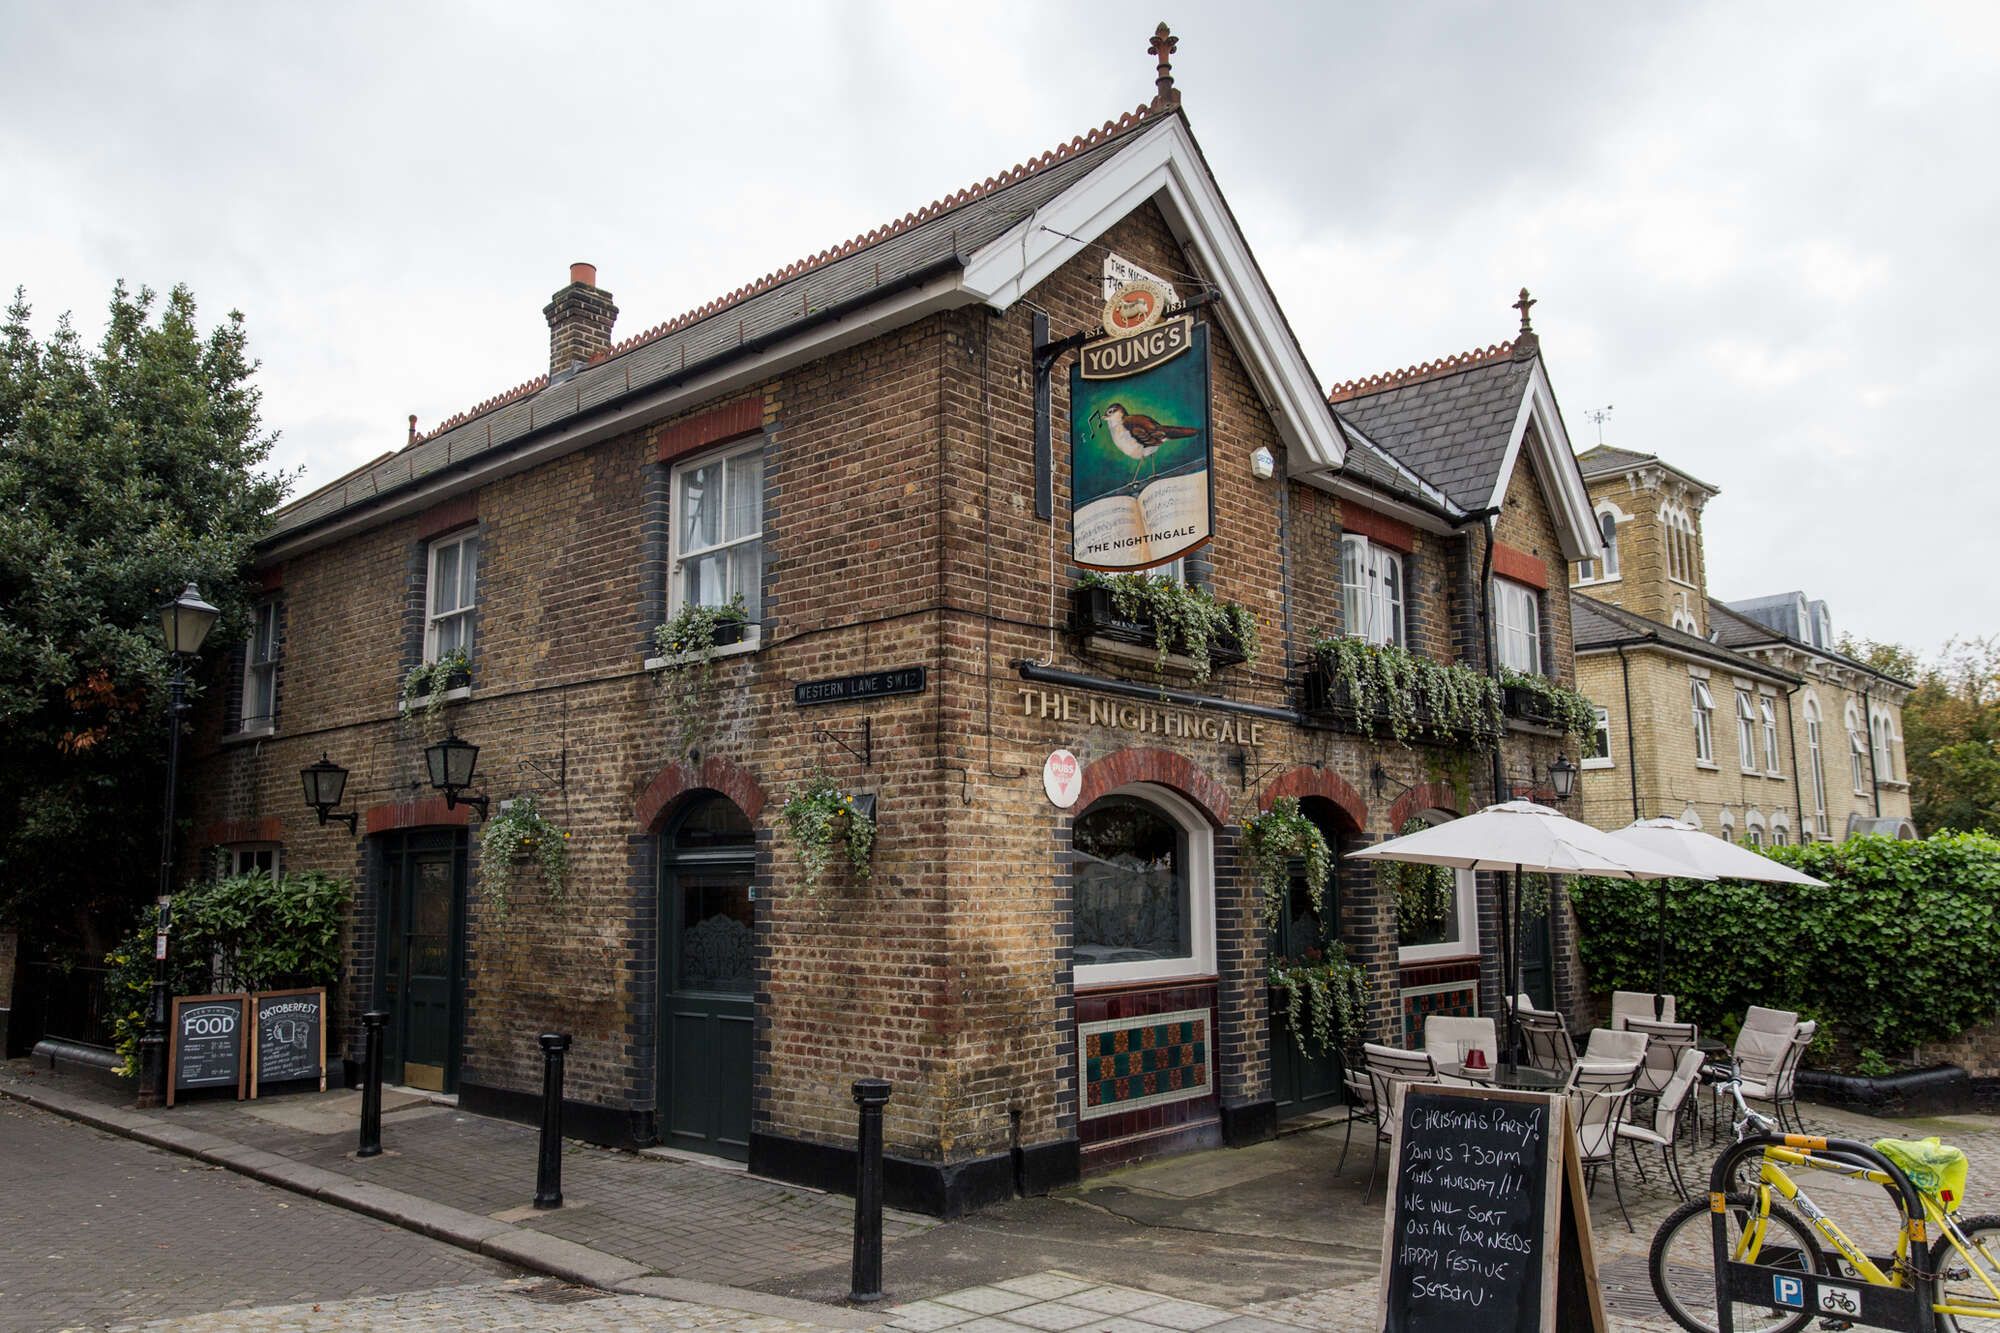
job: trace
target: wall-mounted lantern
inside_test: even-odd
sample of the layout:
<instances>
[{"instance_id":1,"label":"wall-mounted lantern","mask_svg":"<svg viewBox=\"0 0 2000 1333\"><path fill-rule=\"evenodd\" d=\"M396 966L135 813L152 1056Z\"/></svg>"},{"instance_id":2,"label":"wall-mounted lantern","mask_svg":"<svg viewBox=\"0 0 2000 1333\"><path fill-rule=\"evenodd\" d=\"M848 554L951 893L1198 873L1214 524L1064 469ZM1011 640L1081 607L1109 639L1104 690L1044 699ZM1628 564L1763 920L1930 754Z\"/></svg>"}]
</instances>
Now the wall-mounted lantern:
<instances>
[{"instance_id":1,"label":"wall-mounted lantern","mask_svg":"<svg viewBox=\"0 0 2000 1333\"><path fill-rule=\"evenodd\" d=\"M356 812L336 813L342 800L349 773L347 769L331 761L323 751L321 760L300 769L306 803L316 811L321 826L334 821L345 822L351 834L357 831L358 817Z\"/></svg>"},{"instance_id":2,"label":"wall-mounted lantern","mask_svg":"<svg viewBox=\"0 0 2000 1333\"><path fill-rule=\"evenodd\" d=\"M424 752L431 786L444 793L448 809L462 803L477 809L482 819L487 817L489 798L485 795L465 795L475 776L479 747L457 737L454 729L442 740L426 748Z\"/></svg>"},{"instance_id":3,"label":"wall-mounted lantern","mask_svg":"<svg viewBox=\"0 0 2000 1333\"><path fill-rule=\"evenodd\" d=\"M1558 801L1566 801L1574 792L1578 768L1565 756L1559 755L1550 767L1549 774L1555 796Z\"/></svg>"}]
</instances>

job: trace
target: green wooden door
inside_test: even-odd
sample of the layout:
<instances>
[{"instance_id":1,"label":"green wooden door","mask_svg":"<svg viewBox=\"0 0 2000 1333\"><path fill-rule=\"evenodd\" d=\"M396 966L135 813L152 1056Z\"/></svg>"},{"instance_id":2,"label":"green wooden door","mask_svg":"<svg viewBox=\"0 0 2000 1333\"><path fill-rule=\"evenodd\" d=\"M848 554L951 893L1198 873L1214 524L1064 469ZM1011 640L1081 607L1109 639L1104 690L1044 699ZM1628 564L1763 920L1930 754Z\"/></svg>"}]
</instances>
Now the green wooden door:
<instances>
[{"instance_id":1,"label":"green wooden door","mask_svg":"<svg viewBox=\"0 0 2000 1333\"><path fill-rule=\"evenodd\" d=\"M1280 1118L1308 1114L1339 1102L1342 1097L1342 1064L1337 1051L1321 1053L1311 1049L1309 1011L1302 1007L1300 1021L1307 1029L1307 1050L1301 1050L1287 1017L1284 990L1271 989L1270 1047L1273 1093ZM1337 937L1340 841L1332 823L1308 805L1303 811L1312 819L1337 855L1320 911L1315 911L1304 879L1302 862L1295 864L1287 910L1283 912L1271 943L1273 957L1290 962L1314 961Z\"/></svg>"},{"instance_id":2,"label":"green wooden door","mask_svg":"<svg viewBox=\"0 0 2000 1333\"><path fill-rule=\"evenodd\" d=\"M1554 886L1553 882L1538 890L1544 905L1536 916L1523 909L1519 935L1520 949L1519 969L1521 989L1529 995L1535 1008L1545 1010L1554 1009L1552 919ZM1524 884L1521 891L1525 895L1532 891Z\"/></svg>"},{"instance_id":3,"label":"green wooden door","mask_svg":"<svg viewBox=\"0 0 2000 1333\"><path fill-rule=\"evenodd\" d=\"M464 902L466 882L466 847L462 831L421 831L393 837L384 847L379 944L381 1005L390 1015L385 1036L384 1080L443 1093L456 1091L462 1035L464 982Z\"/></svg>"},{"instance_id":4,"label":"green wooden door","mask_svg":"<svg viewBox=\"0 0 2000 1333\"><path fill-rule=\"evenodd\" d=\"M731 802L717 796L696 804L671 826L662 843L662 919L666 944L662 970L661 1084L658 1109L664 1144L741 1160L747 1159L750 1126L755 1005L754 946L754 837L748 821Z\"/></svg>"}]
</instances>

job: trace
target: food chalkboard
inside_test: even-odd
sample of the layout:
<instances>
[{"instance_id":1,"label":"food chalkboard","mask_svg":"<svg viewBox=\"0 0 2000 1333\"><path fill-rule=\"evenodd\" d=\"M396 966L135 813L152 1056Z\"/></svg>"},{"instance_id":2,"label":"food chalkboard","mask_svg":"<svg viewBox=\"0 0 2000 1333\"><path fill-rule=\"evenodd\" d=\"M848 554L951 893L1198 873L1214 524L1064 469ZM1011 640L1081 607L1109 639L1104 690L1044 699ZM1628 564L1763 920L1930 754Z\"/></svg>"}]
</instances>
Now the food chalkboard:
<instances>
[{"instance_id":1,"label":"food chalkboard","mask_svg":"<svg viewBox=\"0 0 2000 1333\"><path fill-rule=\"evenodd\" d=\"M168 1051L170 1063L167 1104L173 1106L177 1091L233 1086L239 1099L243 1094L248 1042L247 1010L250 997L240 993L173 997Z\"/></svg>"},{"instance_id":2,"label":"food chalkboard","mask_svg":"<svg viewBox=\"0 0 2000 1333\"><path fill-rule=\"evenodd\" d=\"M1385 1333L1466 1333L1605 1329L1605 1316L1595 1278L1589 1218L1567 1098L1545 1093L1406 1084L1396 1125L1385 1225L1380 1314Z\"/></svg>"},{"instance_id":3,"label":"food chalkboard","mask_svg":"<svg viewBox=\"0 0 2000 1333\"><path fill-rule=\"evenodd\" d=\"M279 1083L316 1080L321 1091L325 1091L325 990L316 988L262 992L252 995L254 1040L249 1078L250 1097L256 1098L263 1087Z\"/></svg>"}]
</instances>

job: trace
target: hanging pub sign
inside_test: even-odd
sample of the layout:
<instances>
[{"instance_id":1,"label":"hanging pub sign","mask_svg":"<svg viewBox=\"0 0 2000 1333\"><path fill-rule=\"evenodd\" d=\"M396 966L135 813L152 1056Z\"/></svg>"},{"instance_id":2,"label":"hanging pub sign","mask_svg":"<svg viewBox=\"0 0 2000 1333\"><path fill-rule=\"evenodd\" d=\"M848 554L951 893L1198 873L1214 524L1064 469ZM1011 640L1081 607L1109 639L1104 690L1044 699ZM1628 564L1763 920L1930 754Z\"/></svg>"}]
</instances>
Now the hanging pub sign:
<instances>
[{"instance_id":1,"label":"hanging pub sign","mask_svg":"<svg viewBox=\"0 0 2000 1333\"><path fill-rule=\"evenodd\" d=\"M1209 330L1186 313L1163 319L1164 297L1159 283L1141 279L1123 284L1107 303L1107 326L1115 335L1083 346L1070 374L1070 413L1072 440L1072 559L1079 567L1110 571L1142 570L1165 564L1206 543L1212 535Z\"/></svg>"}]
</instances>

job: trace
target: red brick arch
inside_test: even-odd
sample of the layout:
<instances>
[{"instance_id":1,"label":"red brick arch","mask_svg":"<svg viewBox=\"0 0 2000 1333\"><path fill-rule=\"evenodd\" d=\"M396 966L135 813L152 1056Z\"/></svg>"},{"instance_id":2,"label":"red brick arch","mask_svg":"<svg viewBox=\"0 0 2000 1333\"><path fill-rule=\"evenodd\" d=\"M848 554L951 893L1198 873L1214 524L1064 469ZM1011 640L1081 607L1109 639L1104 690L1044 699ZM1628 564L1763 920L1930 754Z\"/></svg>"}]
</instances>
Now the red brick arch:
<instances>
[{"instance_id":1,"label":"red brick arch","mask_svg":"<svg viewBox=\"0 0 2000 1333\"><path fill-rule=\"evenodd\" d=\"M634 818L640 830L648 833L656 831L663 819L685 795L702 790L714 790L731 799L753 824L767 801L761 786L749 771L725 758L710 755L702 761L698 769L684 762L669 763L646 787L635 802Z\"/></svg>"},{"instance_id":2,"label":"red brick arch","mask_svg":"<svg viewBox=\"0 0 2000 1333\"><path fill-rule=\"evenodd\" d=\"M1080 794L1074 807L1079 812L1107 793L1133 783L1150 783L1165 787L1191 800L1218 828L1229 822L1229 796L1223 785L1207 775L1182 755L1161 749L1136 747L1118 750L1088 764L1083 770Z\"/></svg>"},{"instance_id":3,"label":"red brick arch","mask_svg":"<svg viewBox=\"0 0 2000 1333\"><path fill-rule=\"evenodd\" d=\"M1456 815L1461 815L1457 793L1453 787L1446 783L1432 782L1418 785L1406 792L1394 802L1389 813L1389 834L1394 835L1412 817L1426 810L1437 809L1447 810Z\"/></svg>"},{"instance_id":4,"label":"red brick arch","mask_svg":"<svg viewBox=\"0 0 2000 1333\"><path fill-rule=\"evenodd\" d=\"M1345 814L1350 822L1350 832L1361 833L1367 828L1367 806L1359 792L1339 774L1328 768L1300 765L1281 775L1266 788L1260 800L1260 809L1268 811L1276 800L1287 797L1299 798L1318 797L1331 802Z\"/></svg>"}]
</instances>

